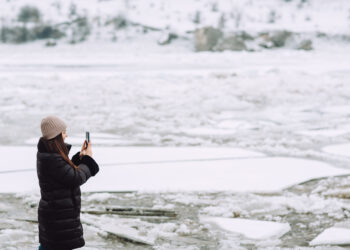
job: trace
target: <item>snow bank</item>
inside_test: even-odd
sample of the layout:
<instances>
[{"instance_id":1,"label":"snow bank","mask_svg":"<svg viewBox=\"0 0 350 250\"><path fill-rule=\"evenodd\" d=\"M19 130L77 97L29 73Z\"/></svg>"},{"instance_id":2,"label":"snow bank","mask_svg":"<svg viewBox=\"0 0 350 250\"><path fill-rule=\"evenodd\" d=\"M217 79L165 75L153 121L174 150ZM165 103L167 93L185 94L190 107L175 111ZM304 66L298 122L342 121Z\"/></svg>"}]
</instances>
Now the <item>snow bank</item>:
<instances>
[{"instance_id":1,"label":"snow bank","mask_svg":"<svg viewBox=\"0 0 350 250\"><path fill-rule=\"evenodd\" d=\"M350 228L331 227L325 230L308 244L312 245L310 246L323 245L349 245L350 243Z\"/></svg>"},{"instance_id":2,"label":"snow bank","mask_svg":"<svg viewBox=\"0 0 350 250\"><path fill-rule=\"evenodd\" d=\"M216 225L225 230L236 233L243 234L245 237L253 239L262 240L272 238L278 238L282 236L286 233L291 229L289 223L280 223L268 221L264 221L244 219L231 218L211 217L202 217L200 220L205 223L211 223Z\"/></svg>"},{"instance_id":3,"label":"snow bank","mask_svg":"<svg viewBox=\"0 0 350 250\"><path fill-rule=\"evenodd\" d=\"M9 171L25 169L32 169L36 168L36 155L37 151L36 147L20 146L0 146L0 171L5 171L9 170Z\"/></svg>"},{"instance_id":4,"label":"snow bank","mask_svg":"<svg viewBox=\"0 0 350 250\"><path fill-rule=\"evenodd\" d=\"M196 191L273 192L278 191L288 186L314 178L333 175L348 174L349 170L335 168L327 164L320 162L300 159L279 157L271 158L264 157L253 158L261 154L238 149L220 148L163 148L153 147L145 148L139 147L121 148L95 147L93 156L100 165L100 173L82 186L82 191L128 191L132 190L141 191ZM0 192L14 192L38 190L38 182L35 169L35 149L27 147L0 147L0 151L2 156L0 164ZM24 171L16 172L3 172L11 170L19 170L24 168ZM77 152L73 148L72 153Z\"/></svg>"},{"instance_id":5,"label":"snow bank","mask_svg":"<svg viewBox=\"0 0 350 250\"><path fill-rule=\"evenodd\" d=\"M106 167L101 166L101 172L97 178L94 178L83 187L84 191L132 190L149 191L224 191L245 192L249 191L264 192L275 192L291 185L296 184L311 179L324 176L345 174L350 172L349 170L337 169L327 164L315 161L277 157L272 158L224 160L218 161L178 162L157 164L153 164L117 165Z\"/></svg>"},{"instance_id":6,"label":"snow bank","mask_svg":"<svg viewBox=\"0 0 350 250\"><path fill-rule=\"evenodd\" d=\"M161 161L173 161L206 160L216 160L224 158L229 158L260 157L265 156L261 153L236 148L224 147L216 148L218 147L93 147L93 156L100 165L112 164L116 165L120 164ZM8 171L28 169L36 169L36 159L37 147L36 149L37 138L35 145L31 146L0 146L0 171ZM70 156L81 150L80 147L73 146L70 152ZM99 144L102 139L98 137L94 137L92 143L95 144ZM80 138L79 142L83 142L84 139ZM71 140L67 140L68 143L72 143Z\"/></svg>"},{"instance_id":7,"label":"snow bank","mask_svg":"<svg viewBox=\"0 0 350 250\"><path fill-rule=\"evenodd\" d=\"M94 147L93 152L96 160L102 168L106 165L133 164L139 163L154 162L160 164L165 161L170 161L212 160L224 158L254 157L263 156L263 154L256 152L241 149L231 148L222 148L186 147L182 148L170 147ZM0 146L0 175L0 192L12 192L33 191L38 190L38 181L36 173L36 155L37 151L36 146ZM114 138L109 135L99 134L94 140L98 142L99 138ZM71 156L81 149L77 147L72 147L70 155ZM101 183L104 177L101 177L96 183ZM89 190L94 190L99 184L93 187ZM132 175L127 178L132 180ZM108 181L107 186L110 185Z\"/></svg>"},{"instance_id":8,"label":"snow bank","mask_svg":"<svg viewBox=\"0 0 350 250\"><path fill-rule=\"evenodd\" d=\"M112 164L117 165L120 163L135 163L161 161L177 161L208 160L213 160L243 158L251 158L264 156L264 154L248 150L226 147L94 147L93 152L95 159L102 164ZM78 147L75 151L79 151Z\"/></svg>"}]
</instances>

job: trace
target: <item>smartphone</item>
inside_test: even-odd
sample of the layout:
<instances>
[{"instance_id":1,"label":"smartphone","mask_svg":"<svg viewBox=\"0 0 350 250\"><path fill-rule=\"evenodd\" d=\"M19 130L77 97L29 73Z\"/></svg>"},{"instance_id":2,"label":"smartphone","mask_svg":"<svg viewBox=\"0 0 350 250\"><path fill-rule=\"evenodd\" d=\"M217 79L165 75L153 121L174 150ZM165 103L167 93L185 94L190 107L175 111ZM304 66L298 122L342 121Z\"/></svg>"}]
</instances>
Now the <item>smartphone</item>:
<instances>
[{"instance_id":1,"label":"smartphone","mask_svg":"<svg viewBox=\"0 0 350 250\"><path fill-rule=\"evenodd\" d=\"M86 140L88 144L90 141L90 134L87 130L86 135ZM86 146L87 148L87 145Z\"/></svg>"}]
</instances>

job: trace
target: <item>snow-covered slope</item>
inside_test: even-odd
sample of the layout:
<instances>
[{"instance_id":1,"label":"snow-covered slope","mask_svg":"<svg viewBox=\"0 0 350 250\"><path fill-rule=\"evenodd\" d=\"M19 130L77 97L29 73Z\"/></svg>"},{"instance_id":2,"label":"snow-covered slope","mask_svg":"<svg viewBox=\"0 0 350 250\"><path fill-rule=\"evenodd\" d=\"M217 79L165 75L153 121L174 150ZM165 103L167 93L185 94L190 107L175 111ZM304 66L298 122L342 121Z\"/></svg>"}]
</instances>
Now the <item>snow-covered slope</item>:
<instances>
[{"instance_id":1,"label":"snow-covered slope","mask_svg":"<svg viewBox=\"0 0 350 250\"><path fill-rule=\"evenodd\" d=\"M268 0L264 1L254 0L223 0L219 1L211 0L180 0L176 1L158 0L128 0L120 1L104 0L86 0L82 1L76 0L67 1L61 0L36 1L26 0L15 0L9 1L1 0L1 16L7 21L11 21L15 18L21 7L28 5L39 8L45 21L56 23L67 21L73 10L78 16L87 16L92 21L103 25L105 21L121 15L131 21L163 29L169 28L183 32L192 30L198 27L209 25L217 27L223 15L225 20L224 28L229 30L242 29L248 31L266 29L286 29L299 32L312 31L317 31L329 33L348 33L350 22L349 12L350 2L346 0L337 0L333 1L323 0Z\"/></svg>"},{"instance_id":2,"label":"snow-covered slope","mask_svg":"<svg viewBox=\"0 0 350 250\"><path fill-rule=\"evenodd\" d=\"M216 1L212 0L181 0L175 1L161 0L157 1L151 0L128 0L120 1L104 0L87 0L83 1L75 0L68 1L60 0L37 1L23 0L15 0L9 1L1 0L0 22L2 27L11 27L22 24L18 22L18 14L23 6L32 6L38 8L41 14L41 23L59 29L65 33L65 39L72 42L72 36L76 35L77 30L68 24L81 18L85 21L77 28L87 33L83 40L114 41L123 41L142 38L147 32L156 33L155 42L163 40L164 32L171 32L176 34L181 38L191 40L193 30L206 26L210 26L220 29L225 32L244 31L253 34L258 32L276 30L286 30L299 33L311 33L315 37L332 36L336 35L339 39L347 39L348 32L350 27L350 1L342 0L331 1L323 0L269 0L265 1L253 0L237 0L233 1L227 0ZM75 42L80 42L77 38Z\"/></svg>"}]
</instances>

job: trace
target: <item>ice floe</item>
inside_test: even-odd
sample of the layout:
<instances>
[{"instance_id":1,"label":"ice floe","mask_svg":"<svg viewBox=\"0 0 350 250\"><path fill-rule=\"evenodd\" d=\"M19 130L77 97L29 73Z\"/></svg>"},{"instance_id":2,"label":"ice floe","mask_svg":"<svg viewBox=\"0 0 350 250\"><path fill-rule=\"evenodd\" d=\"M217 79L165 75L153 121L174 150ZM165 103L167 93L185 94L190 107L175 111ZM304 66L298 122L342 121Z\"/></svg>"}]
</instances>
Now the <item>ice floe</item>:
<instances>
[{"instance_id":1,"label":"ice floe","mask_svg":"<svg viewBox=\"0 0 350 250\"><path fill-rule=\"evenodd\" d=\"M88 216L83 216L81 220L82 220L82 222L87 224L98 228L103 231L116 236L120 238L130 240L137 243L148 245L153 245L155 240L154 238L142 236L138 230L133 227L129 226L126 226L125 223L121 223L116 219L112 221L107 219L108 223L106 220L102 223L93 218L92 219Z\"/></svg>"},{"instance_id":2,"label":"ice floe","mask_svg":"<svg viewBox=\"0 0 350 250\"><path fill-rule=\"evenodd\" d=\"M216 217L203 217L199 219L204 223L208 223L213 224L227 231L241 234L248 238L252 239L261 240L272 238L278 238L282 236L290 230L290 225L287 223L283 223L267 221L263 221L247 219L230 218Z\"/></svg>"},{"instance_id":3,"label":"ice floe","mask_svg":"<svg viewBox=\"0 0 350 250\"><path fill-rule=\"evenodd\" d=\"M118 165L102 167L101 172L98 176L87 183L82 189L86 191L103 191L112 190L129 191L133 190L144 191L205 191L262 192L275 192L287 187L310 179L332 175L337 175L349 173L349 170L339 169L333 167L325 163L315 161L289 158L278 157L274 158L242 159L234 159L217 161L177 162L157 164L147 163L148 164Z\"/></svg>"},{"instance_id":4,"label":"ice floe","mask_svg":"<svg viewBox=\"0 0 350 250\"><path fill-rule=\"evenodd\" d=\"M274 192L295 184L311 179L320 177L338 175L350 173L350 170L337 168L322 162L294 158L278 157L267 157L260 153L234 148L162 147L94 147L93 156L100 165L100 173L82 186L82 191L205 191L262 192ZM36 147L3 147L0 150L2 156L0 160L0 192L16 192L38 190L38 182L35 169L36 163ZM74 147L70 153L74 153L79 149Z\"/></svg>"},{"instance_id":5,"label":"ice floe","mask_svg":"<svg viewBox=\"0 0 350 250\"><path fill-rule=\"evenodd\" d=\"M350 228L332 227L325 230L309 243L311 246L322 245L349 245L350 243Z\"/></svg>"}]
</instances>

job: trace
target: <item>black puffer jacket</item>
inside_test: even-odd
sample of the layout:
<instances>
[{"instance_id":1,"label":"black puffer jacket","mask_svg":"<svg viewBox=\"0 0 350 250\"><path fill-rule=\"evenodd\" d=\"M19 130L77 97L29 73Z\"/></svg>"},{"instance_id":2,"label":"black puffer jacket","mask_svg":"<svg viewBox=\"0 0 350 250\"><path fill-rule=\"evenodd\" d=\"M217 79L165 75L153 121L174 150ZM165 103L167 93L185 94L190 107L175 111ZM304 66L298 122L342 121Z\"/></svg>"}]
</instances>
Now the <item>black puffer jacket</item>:
<instances>
[{"instance_id":1,"label":"black puffer jacket","mask_svg":"<svg viewBox=\"0 0 350 250\"><path fill-rule=\"evenodd\" d=\"M80 186L99 171L99 167L95 160L89 156L85 155L80 159L78 151L72 158L73 163L78 166L77 170L70 165L57 153L48 153L40 139L39 139L37 157L37 172L41 193L41 197L38 209L39 233L39 241L44 248L50 249L65 250L78 248L84 246L83 229L80 221L81 195ZM71 144L65 144L69 152Z\"/></svg>"}]
</instances>

